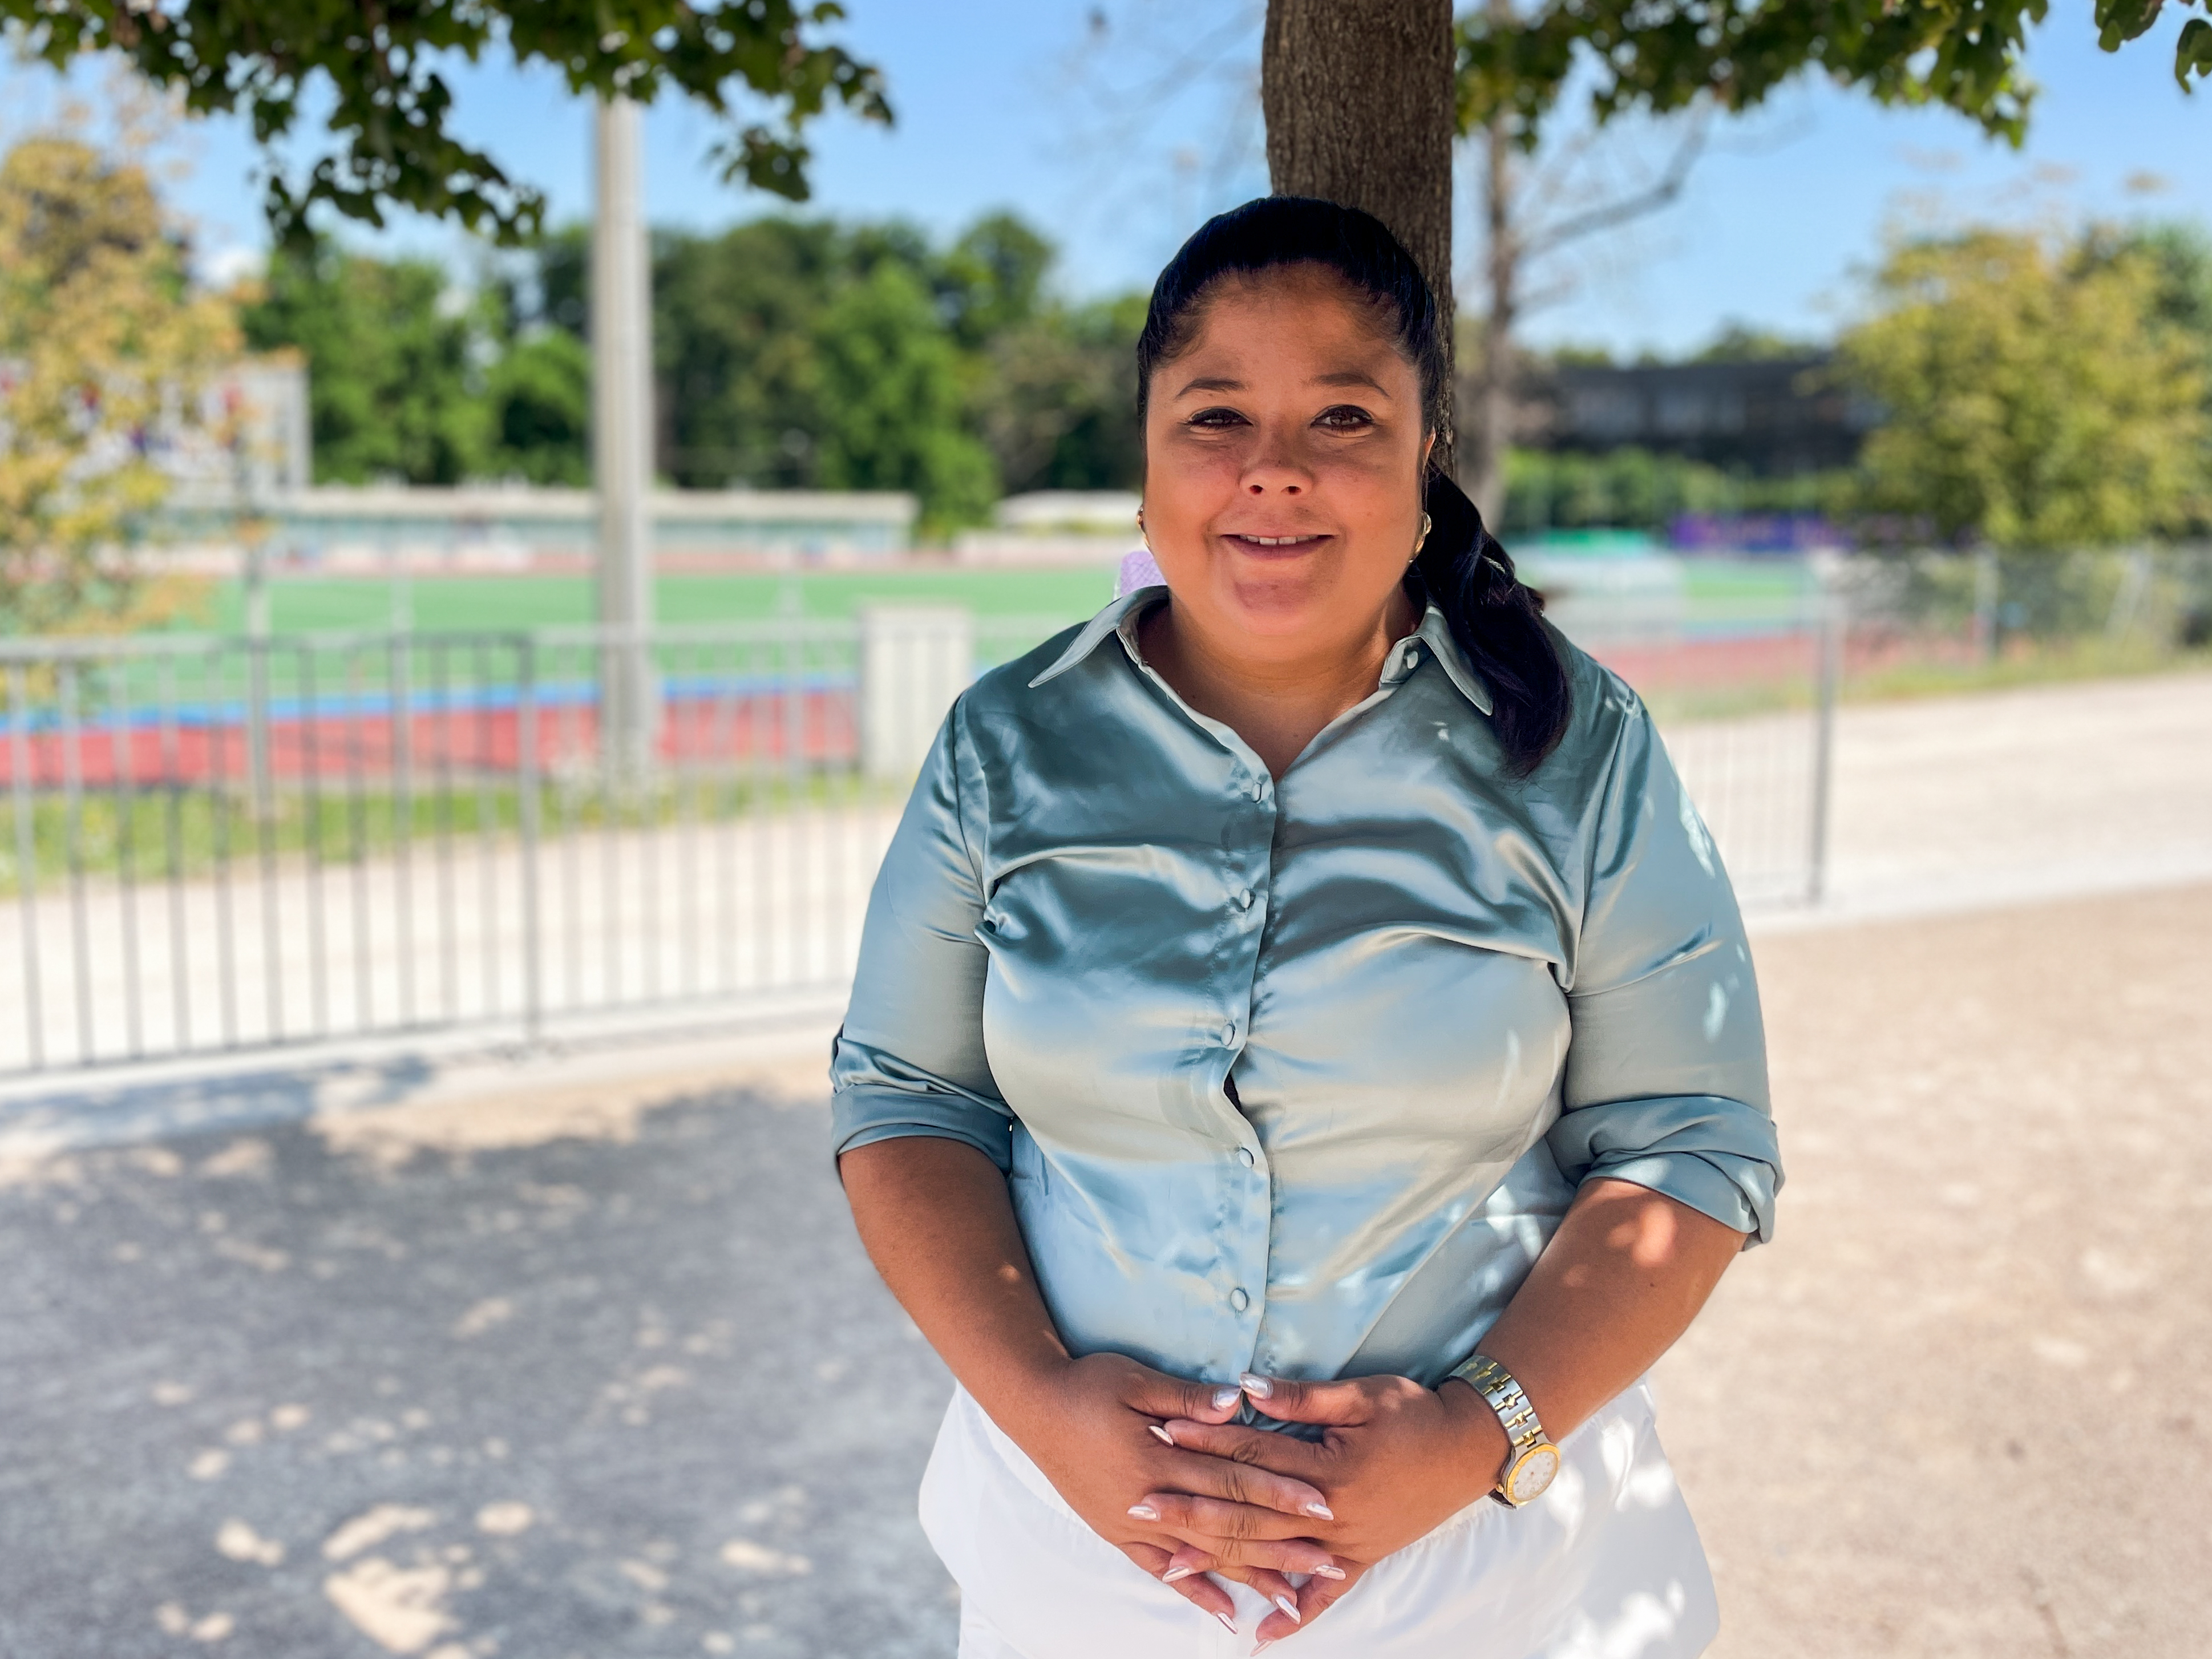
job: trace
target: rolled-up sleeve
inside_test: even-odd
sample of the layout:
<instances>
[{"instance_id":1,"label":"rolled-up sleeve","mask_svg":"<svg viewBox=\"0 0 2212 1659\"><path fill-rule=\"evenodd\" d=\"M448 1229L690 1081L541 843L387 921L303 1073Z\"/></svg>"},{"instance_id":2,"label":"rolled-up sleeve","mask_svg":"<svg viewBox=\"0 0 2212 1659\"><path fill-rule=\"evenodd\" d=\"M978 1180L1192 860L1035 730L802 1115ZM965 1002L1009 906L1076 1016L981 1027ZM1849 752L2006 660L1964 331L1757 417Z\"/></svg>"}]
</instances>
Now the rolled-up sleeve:
<instances>
[{"instance_id":1,"label":"rolled-up sleeve","mask_svg":"<svg viewBox=\"0 0 2212 1659\"><path fill-rule=\"evenodd\" d=\"M1003 1170L1010 1167L1012 1117L990 1074L981 1022L988 954L975 935L984 904L982 881L962 823L958 710L956 706L924 765L871 894L851 1003L834 1048L830 1071L836 1154L879 1141L908 1136L946 1137L976 1146Z\"/></svg>"},{"instance_id":2,"label":"rolled-up sleeve","mask_svg":"<svg viewBox=\"0 0 2212 1659\"><path fill-rule=\"evenodd\" d=\"M1563 1087L1563 1113L1547 1137L1551 1152L1571 1182L1607 1176L1671 1197L1762 1242L1771 1237L1782 1171L1768 1089L1762 1021L1753 969L1737 904L1711 838L1682 787L1644 708L1631 698L1595 823L1586 902L1569 992L1571 1031Z\"/></svg>"}]
</instances>

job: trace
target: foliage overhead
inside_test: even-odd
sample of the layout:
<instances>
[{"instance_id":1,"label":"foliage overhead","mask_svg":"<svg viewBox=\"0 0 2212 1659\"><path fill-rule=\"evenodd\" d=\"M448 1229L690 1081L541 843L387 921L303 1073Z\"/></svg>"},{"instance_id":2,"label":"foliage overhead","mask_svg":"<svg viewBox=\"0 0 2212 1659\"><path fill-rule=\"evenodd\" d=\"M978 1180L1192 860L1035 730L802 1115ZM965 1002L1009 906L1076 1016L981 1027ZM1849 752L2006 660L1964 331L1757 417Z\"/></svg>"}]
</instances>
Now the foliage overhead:
<instances>
[{"instance_id":1,"label":"foliage overhead","mask_svg":"<svg viewBox=\"0 0 2212 1659\"><path fill-rule=\"evenodd\" d=\"M2021 67L2029 29L2044 20L2049 0L1540 0L1533 6L1496 5L1471 10L1459 21L1459 122L1463 135L1497 119L1525 147L1536 144L1543 121L1576 77L1588 77L1591 112L1599 121L1635 109L1664 115L1707 97L1730 112L1752 108L1797 75L1816 72L1864 90L1885 104L1946 106L2015 144L2023 137L2033 88ZM2166 0L2097 0L2095 16L2101 46L2112 52L2150 29ZM2174 74L2185 89L2212 75L2212 21L2191 16L2178 34ZM2212 0L2174 0L2178 9L2212 9Z\"/></svg>"},{"instance_id":2,"label":"foliage overhead","mask_svg":"<svg viewBox=\"0 0 2212 1659\"><path fill-rule=\"evenodd\" d=\"M2124 545L2184 526L2202 507L2207 485L2205 343L2161 315L2161 270L2145 253L2098 240L2063 246L2033 235L1986 230L1896 247L1875 276L1876 313L1842 340L1843 369L1887 411L1863 452L1866 507L1925 522L1944 538L2034 550Z\"/></svg>"},{"instance_id":3,"label":"foliage overhead","mask_svg":"<svg viewBox=\"0 0 2212 1659\"><path fill-rule=\"evenodd\" d=\"M209 377L236 352L229 308L189 289L182 252L143 168L70 138L43 137L25 140L0 158L0 629L40 630L128 609L135 591L129 544L138 522L166 494L167 477L157 464L159 447L225 419L202 398Z\"/></svg>"},{"instance_id":4,"label":"foliage overhead","mask_svg":"<svg viewBox=\"0 0 2212 1659\"><path fill-rule=\"evenodd\" d=\"M178 92L193 113L245 112L265 153L295 141L317 152L299 177L270 165L265 206L279 238L303 246L308 210L321 203L347 217L380 226L390 205L453 219L510 245L526 240L541 228L543 194L453 131L452 68L503 49L520 65L545 64L562 74L571 92L650 100L672 88L732 125L715 154L725 176L797 201L806 198L805 124L834 102L867 119L890 120L879 72L819 36L843 11L826 0L382 0L371 6L348 0L0 0L0 21L14 25L29 52L58 68L88 52L116 50L155 86ZM304 113L327 109L325 142L301 139Z\"/></svg>"}]
</instances>

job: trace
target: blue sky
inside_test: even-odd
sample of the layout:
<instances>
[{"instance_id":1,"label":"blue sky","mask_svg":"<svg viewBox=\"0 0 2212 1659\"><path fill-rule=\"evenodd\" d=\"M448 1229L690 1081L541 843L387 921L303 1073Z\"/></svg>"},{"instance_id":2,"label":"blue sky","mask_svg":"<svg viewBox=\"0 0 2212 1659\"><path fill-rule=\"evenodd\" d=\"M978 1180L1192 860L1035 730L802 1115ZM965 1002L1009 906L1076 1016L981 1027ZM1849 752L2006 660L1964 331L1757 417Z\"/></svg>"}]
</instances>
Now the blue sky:
<instances>
[{"instance_id":1,"label":"blue sky","mask_svg":"<svg viewBox=\"0 0 2212 1659\"><path fill-rule=\"evenodd\" d=\"M2186 216L2212 226L2212 92L2185 97L2171 78L2172 21L2116 57L2097 51L2087 0L2057 0L2030 59L2043 91L2028 144L2014 153L1945 112L1887 111L1822 85L1797 88L1750 119L1723 126L1676 205L1557 270L1565 295L1531 319L1531 337L1668 351L1694 346L1730 319L1808 336L1832 332L1890 225L1942 220ZM1258 0L849 0L845 43L885 70L899 121L887 132L838 117L817 126L814 210L852 217L899 214L945 232L996 206L1015 208L1062 246L1061 285L1079 295L1140 287L1200 216L1265 189L1255 116ZM462 124L513 172L546 190L556 220L589 211L589 112L550 76L489 64L458 77ZM703 159L716 134L705 115L671 105L647 116L647 210L655 222L712 228L776 205L718 183ZM208 123L188 141L193 165L177 192L208 253L252 249L262 241L252 148L239 123ZM467 258L452 234L422 223L398 225L374 241ZM1666 135L1627 131L1608 143L1623 167L1657 154ZM26 91L26 70L9 70L0 85Z\"/></svg>"}]
</instances>

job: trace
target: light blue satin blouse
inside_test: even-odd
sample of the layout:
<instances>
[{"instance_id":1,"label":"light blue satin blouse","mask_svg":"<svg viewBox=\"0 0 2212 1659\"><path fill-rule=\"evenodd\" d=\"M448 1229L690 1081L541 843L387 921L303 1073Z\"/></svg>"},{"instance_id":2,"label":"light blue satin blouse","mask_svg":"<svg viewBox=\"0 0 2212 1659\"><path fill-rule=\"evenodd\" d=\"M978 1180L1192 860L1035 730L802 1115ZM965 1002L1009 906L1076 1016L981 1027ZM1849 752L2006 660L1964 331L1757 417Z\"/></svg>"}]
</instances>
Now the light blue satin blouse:
<instances>
[{"instance_id":1,"label":"light blue satin blouse","mask_svg":"<svg viewBox=\"0 0 2212 1659\"><path fill-rule=\"evenodd\" d=\"M965 1140L1008 1172L1013 1204L1049 1310L1073 1352L1118 1351L1176 1375L1228 1382L1245 1369L1302 1378L1397 1372L1432 1386L1468 1355L1520 1285L1584 1179L1609 1176L1657 1190L1763 1240L1781 1179L1753 966L1728 877L1638 697L1563 639L1576 703L1565 740L1527 778L1508 775L1489 722L1490 698L1435 609L1389 653L1375 693L1328 726L1279 781L1231 729L1193 710L1141 659L1135 623L1165 590L1152 587L981 679L957 701L921 774L872 892L853 997L831 1064L837 1152L911 1134Z\"/></svg>"}]
</instances>

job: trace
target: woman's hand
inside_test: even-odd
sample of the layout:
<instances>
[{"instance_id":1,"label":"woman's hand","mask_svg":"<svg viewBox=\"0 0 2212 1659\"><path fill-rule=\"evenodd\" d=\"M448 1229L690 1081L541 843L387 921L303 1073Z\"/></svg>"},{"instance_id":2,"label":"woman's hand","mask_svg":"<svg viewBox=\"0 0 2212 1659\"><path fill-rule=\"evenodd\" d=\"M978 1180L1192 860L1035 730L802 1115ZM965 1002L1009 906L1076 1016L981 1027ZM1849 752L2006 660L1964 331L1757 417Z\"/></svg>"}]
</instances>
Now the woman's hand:
<instances>
[{"instance_id":1,"label":"woman's hand","mask_svg":"<svg viewBox=\"0 0 2212 1659\"><path fill-rule=\"evenodd\" d=\"M1243 1389L1258 1410L1279 1420L1328 1425L1321 1443L1236 1426L1222 1411L1178 1418L1165 1425L1176 1447L1311 1484L1323 1492L1334 1518L1306 1529L1346 1570L1345 1577L1314 1577L1297 1592L1294 1606L1267 1616L1256 1632L1264 1643L1291 1634L1342 1595L1368 1566L1424 1535L1493 1486L1504 1461L1508 1443L1495 1416L1471 1387L1453 1382L1432 1391L1403 1376L1376 1376L1318 1384L1247 1376ZM1176 1552L1170 1570L1232 1573L1255 1562L1273 1564L1274 1545L1241 1531L1247 1516L1196 1491L1160 1489L1146 1498L1166 1529L1189 1540Z\"/></svg>"},{"instance_id":2,"label":"woman's hand","mask_svg":"<svg viewBox=\"0 0 2212 1659\"><path fill-rule=\"evenodd\" d=\"M1206 1574L1215 1570L1248 1583L1279 1607L1297 1606L1297 1592L1282 1573L1318 1574L1317 1583L1342 1571L1311 1534L1332 1516L1322 1493L1304 1478L1171 1443L1163 1425L1170 1419L1191 1432L1218 1429L1237 1413L1243 1396L1239 1388L1176 1379L1122 1356L1102 1353L1066 1360L1013 1423L1001 1423L1080 1517L1139 1566L1233 1629L1234 1601ZM1223 1553L1221 1566L1176 1570L1176 1552L1195 1544L1201 1553ZM1161 1504L1206 1505L1204 1521L1171 1522Z\"/></svg>"}]
</instances>

